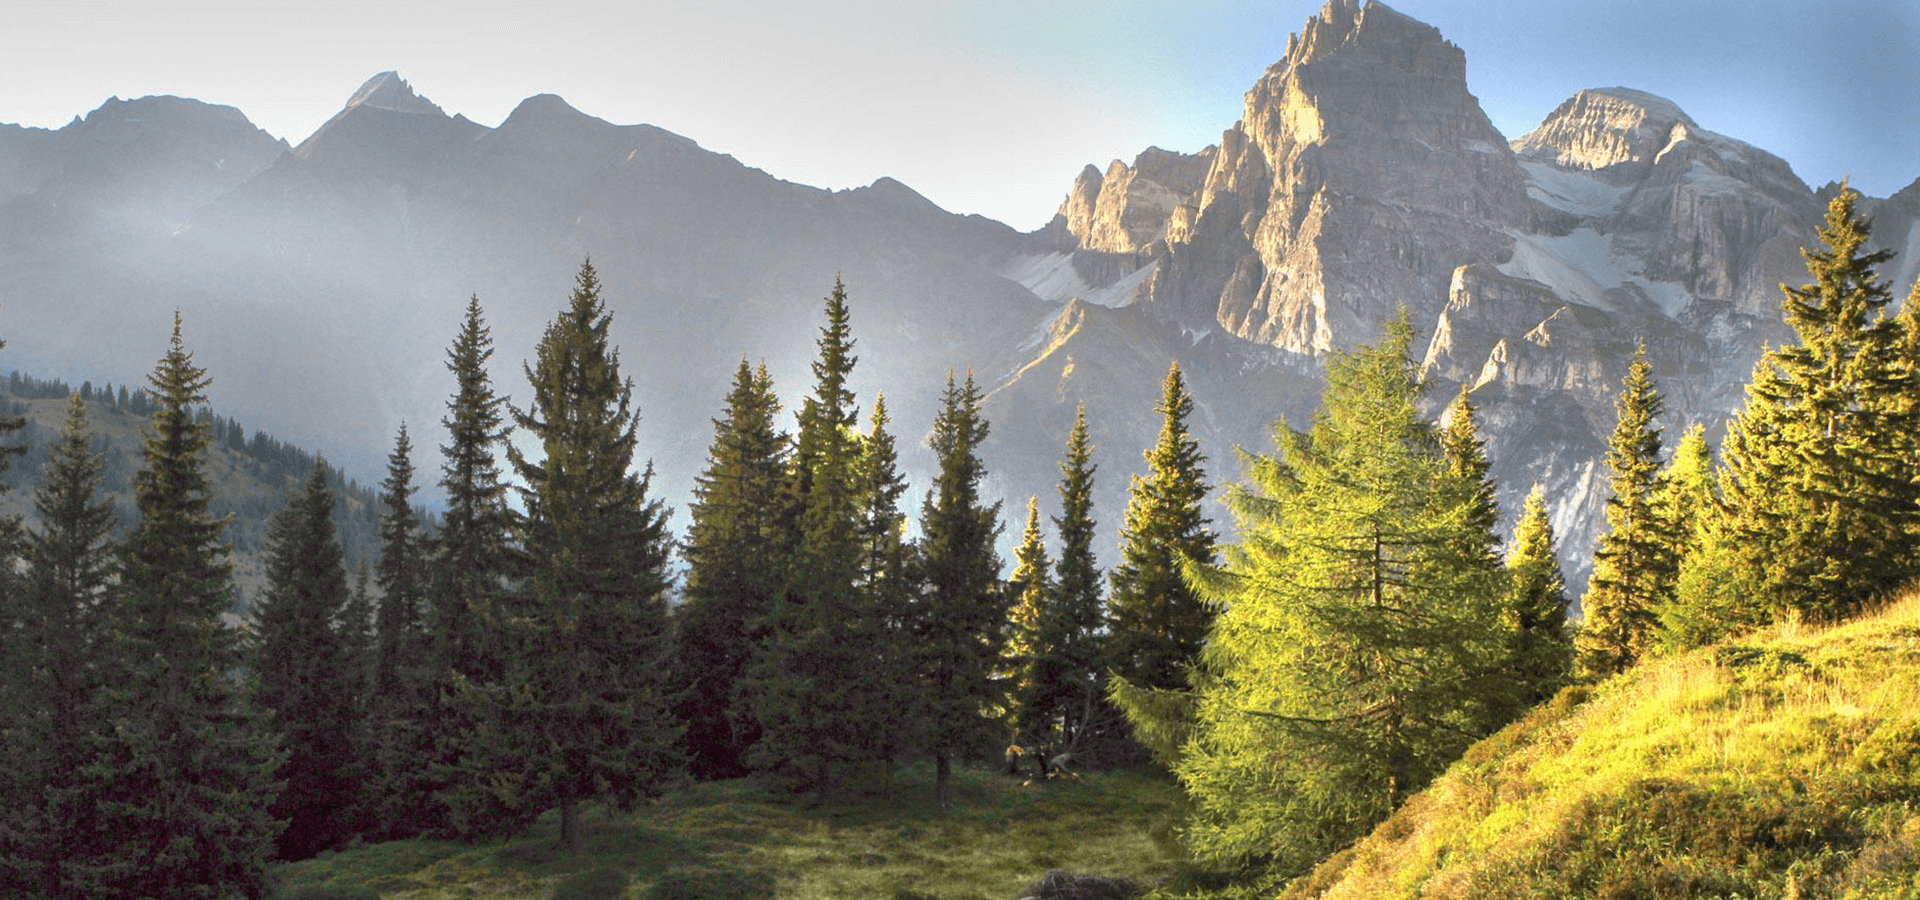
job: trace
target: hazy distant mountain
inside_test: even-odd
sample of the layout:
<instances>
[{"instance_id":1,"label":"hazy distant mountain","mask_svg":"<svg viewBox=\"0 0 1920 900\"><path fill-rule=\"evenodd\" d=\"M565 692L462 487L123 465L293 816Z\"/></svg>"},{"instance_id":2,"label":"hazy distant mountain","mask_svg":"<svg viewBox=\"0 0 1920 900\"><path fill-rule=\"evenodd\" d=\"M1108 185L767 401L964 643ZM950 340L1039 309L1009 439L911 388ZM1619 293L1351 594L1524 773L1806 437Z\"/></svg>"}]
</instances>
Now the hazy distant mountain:
<instances>
[{"instance_id":1,"label":"hazy distant mountain","mask_svg":"<svg viewBox=\"0 0 1920 900\"><path fill-rule=\"evenodd\" d=\"M851 292L862 406L884 388L913 473L932 468L920 442L947 371L972 366L990 393L989 488L1015 507L1029 493L1053 501L1059 453L1076 404L1085 402L1099 450L1102 525L1118 528L1127 481L1160 423L1151 406L1169 360L1180 359L1199 400L1198 428L1215 478L1237 477L1234 444L1265 451L1276 418L1304 427L1318 399L1317 369L1326 354L1369 340L1402 303L1425 334L1436 409L1463 383L1473 385L1489 426L1503 502L1514 508L1533 479L1547 483L1569 559L1582 567L1603 494L1597 458L1632 341L1647 338L1669 401L1669 436L1690 420L1717 422L1734 406L1761 341L1779 338L1776 283L1805 279L1795 248L1810 240L1822 201L1775 156L1702 128L1667 100L1623 88L1582 91L1512 143L1494 130L1467 87L1463 53L1433 29L1377 3L1333 0L1246 95L1243 117L1198 155L1151 149L1078 176L1052 225L1027 235L980 217L950 215L893 179L838 193L792 184L653 126L607 124L548 94L529 98L493 129L445 112L392 72L376 75L328 122L293 149L252 128L237 111L170 97L112 102L59 131L0 127L0 364L54 376L138 379L159 355L176 306L223 409L321 452L371 482L401 420L414 426L429 474L448 385L442 359L468 295L482 298L497 339L496 386L523 393L519 368L589 254L601 274L642 412L641 440L678 505L701 464L728 375L741 356L766 360L790 401L805 391L822 298L839 275ZM1890 246L1920 242L1920 184L1870 205ZM1890 273L1906 283L1916 272L1909 254Z\"/></svg>"}]
</instances>

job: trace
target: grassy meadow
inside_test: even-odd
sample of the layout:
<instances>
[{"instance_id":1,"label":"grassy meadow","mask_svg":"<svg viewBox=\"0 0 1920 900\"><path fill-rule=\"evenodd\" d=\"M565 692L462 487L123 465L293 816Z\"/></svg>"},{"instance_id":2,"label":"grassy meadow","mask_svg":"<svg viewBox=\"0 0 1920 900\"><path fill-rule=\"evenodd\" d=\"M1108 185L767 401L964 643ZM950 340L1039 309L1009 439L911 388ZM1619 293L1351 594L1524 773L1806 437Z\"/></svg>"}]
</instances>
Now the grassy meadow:
<instances>
[{"instance_id":1,"label":"grassy meadow","mask_svg":"<svg viewBox=\"0 0 1920 900\"><path fill-rule=\"evenodd\" d=\"M914 767L900 773L892 801L876 797L813 806L748 780L693 785L629 814L597 809L589 814L589 851L570 858L552 853L558 825L551 815L530 833L512 842L475 845L421 839L360 846L280 868L284 897L379 897L385 900L477 900L497 898L601 898L841 900L1012 900L1050 869L1123 877L1149 886L1174 871L1174 860L1149 835L1172 812L1178 792L1170 782L1142 775L1088 773L1081 778L1034 785L984 769L957 768L955 808L944 816L931 804L932 770Z\"/></svg>"}]
</instances>

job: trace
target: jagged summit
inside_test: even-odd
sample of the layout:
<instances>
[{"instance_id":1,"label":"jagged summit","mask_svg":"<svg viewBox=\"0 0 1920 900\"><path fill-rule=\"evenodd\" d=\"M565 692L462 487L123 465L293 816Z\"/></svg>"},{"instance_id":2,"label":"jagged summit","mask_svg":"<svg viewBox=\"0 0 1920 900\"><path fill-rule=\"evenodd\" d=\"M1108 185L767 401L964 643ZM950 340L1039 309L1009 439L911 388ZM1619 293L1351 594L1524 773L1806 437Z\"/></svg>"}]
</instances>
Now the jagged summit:
<instances>
[{"instance_id":1,"label":"jagged summit","mask_svg":"<svg viewBox=\"0 0 1920 900\"><path fill-rule=\"evenodd\" d=\"M1603 171L1619 166L1645 166L1673 141L1675 127L1697 132L1699 126L1674 102L1642 91L1615 87L1581 90L1558 106L1535 130L1515 140L1511 146L1521 158L1555 163L1568 168Z\"/></svg>"},{"instance_id":2,"label":"jagged summit","mask_svg":"<svg viewBox=\"0 0 1920 900\"><path fill-rule=\"evenodd\" d=\"M406 113L430 114L443 117L447 114L437 105L416 93L411 86L397 71L389 70L375 75L362 85L348 101L343 112L359 107L366 107Z\"/></svg>"}]
</instances>

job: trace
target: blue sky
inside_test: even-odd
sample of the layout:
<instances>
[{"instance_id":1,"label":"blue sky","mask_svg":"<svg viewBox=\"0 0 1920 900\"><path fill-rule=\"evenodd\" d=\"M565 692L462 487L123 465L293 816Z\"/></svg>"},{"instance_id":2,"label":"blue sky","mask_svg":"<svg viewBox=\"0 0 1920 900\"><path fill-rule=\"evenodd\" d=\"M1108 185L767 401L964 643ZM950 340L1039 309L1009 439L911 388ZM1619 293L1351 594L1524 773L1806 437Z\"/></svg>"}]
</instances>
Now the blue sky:
<instances>
[{"instance_id":1,"label":"blue sky","mask_svg":"<svg viewBox=\"0 0 1920 900\"><path fill-rule=\"evenodd\" d=\"M467 2L127 2L27 0L10 8L0 69L0 121L54 128L110 97L168 93L236 106L268 131L296 143L335 111L367 76L395 68L447 111L495 125L525 96L549 91L610 122L658 124L789 180L842 189L892 175L951 210L988 215L1024 229L1045 223L1081 166L1131 156L1150 144L1190 152L1213 142L1239 115L1242 95L1319 5L1318 0L959 0L770 2L766 0L607 4L474 0ZM1579 88L1621 85L1667 96L1704 126L1780 154L1813 186L1851 172L1856 187L1883 197L1920 175L1920 5L1908 0L1808 2L1707 0L1402 0L1388 5L1431 24L1466 51L1469 85L1502 133L1517 138Z\"/></svg>"}]
</instances>

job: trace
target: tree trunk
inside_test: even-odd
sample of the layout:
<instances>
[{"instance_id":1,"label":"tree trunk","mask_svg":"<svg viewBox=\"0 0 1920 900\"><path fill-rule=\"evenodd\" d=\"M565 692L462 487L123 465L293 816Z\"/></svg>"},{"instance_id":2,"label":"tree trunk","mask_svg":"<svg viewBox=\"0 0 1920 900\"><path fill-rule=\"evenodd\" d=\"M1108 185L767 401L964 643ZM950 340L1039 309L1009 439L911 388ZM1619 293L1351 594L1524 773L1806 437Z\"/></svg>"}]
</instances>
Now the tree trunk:
<instances>
[{"instance_id":1,"label":"tree trunk","mask_svg":"<svg viewBox=\"0 0 1920 900\"><path fill-rule=\"evenodd\" d=\"M935 797L938 808L944 812L951 810L951 763L949 755L945 751L935 752L936 772Z\"/></svg>"},{"instance_id":2,"label":"tree trunk","mask_svg":"<svg viewBox=\"0 0 1920 900\"><path fill-rule=\"evenodd\" d=\"M556 849L568 855L580 853L584 846L584 825L579 814L577 802L571 795L564 795L559 802L560 819L559 838Z\"/></svg>"}]
</instances>

